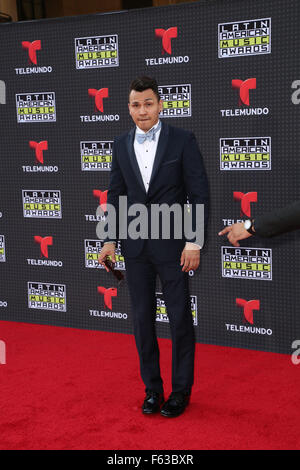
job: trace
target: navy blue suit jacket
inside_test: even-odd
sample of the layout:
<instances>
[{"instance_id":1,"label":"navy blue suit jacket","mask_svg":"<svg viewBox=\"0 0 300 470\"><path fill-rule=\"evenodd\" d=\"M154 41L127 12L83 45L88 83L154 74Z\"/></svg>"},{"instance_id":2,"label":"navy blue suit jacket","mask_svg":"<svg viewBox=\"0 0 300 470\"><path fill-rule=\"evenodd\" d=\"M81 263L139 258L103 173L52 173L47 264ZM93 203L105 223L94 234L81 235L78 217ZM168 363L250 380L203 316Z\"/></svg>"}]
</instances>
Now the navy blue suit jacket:
<instances>
[{"instance_id":1,"label":"navy blue suit jacket","mask_svg":"<svg viewBox=\"0 0 300 470\"><path fill-rule=\"evenodd\" d=\"M127 195L128 201L128 208L131 204L142 203L150 210L151 204L161 204L165 203L170 206L175 203L186 204L187 198L192 209L192 213L195 219L195 204L205 204L205 226L208 218L208 183L202 157L197 144L195 136L192 132L170 126L162 122L161 130L148 191L146 192L135 154L134 147L135 128L115 139L113 149L112 164L107 202L115 207L118 219L119 195ZM171 226L171 239L167 240L160 238L149 242L157 258L166 261L179 260L186 241L194 242L193 238L187 239L183 236L180 240L172 238L173 229ZM137 257L142 251L146 240L140 239L126 239L121 241L124 257ZM133 217L123 217L123 222L127 227ZM119 226L117 232L117 238L119 238L118 234ZM105 241L111 241L108 237Z\"/></svg>"}]
</instances>

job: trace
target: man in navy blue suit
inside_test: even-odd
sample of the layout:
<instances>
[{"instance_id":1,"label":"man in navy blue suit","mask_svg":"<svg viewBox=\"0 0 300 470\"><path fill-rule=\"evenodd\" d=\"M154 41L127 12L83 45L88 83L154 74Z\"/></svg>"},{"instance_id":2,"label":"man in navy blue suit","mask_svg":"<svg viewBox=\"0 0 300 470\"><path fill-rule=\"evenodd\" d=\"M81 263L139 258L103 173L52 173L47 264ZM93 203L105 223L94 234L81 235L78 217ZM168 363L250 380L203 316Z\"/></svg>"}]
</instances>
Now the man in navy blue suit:
<instances>
[{"instance_id":1,"label":"man in navy blue suit","mask_svg":"<svg viewBox=\"0 0 300 470\"><path fill-rule=\"evenodd\" d=\"M131 83L129 97L129 112L135 124L132 130L115 139L107 203L115 208L118 220L119 196L127 196L128 207L138 203L143 205L149 213L155 205L166 205L170 207L175 204L183 208L188 199L193 231L191 236L184 234L178 238L176 231L182 223L175 218L170 217L170 234L165 238L160 228L156 237L140 238L132 238L128 237L121 241L126 263L126 274L132 306L134 331L137 348L139 355L141 376L146 387L146 395L142 408L143 414L152 414L160 411L163 416L170 417L179 416L185 409L189 402L194 378L194 355L195 343L188 282L188 271L198 269L200 261L200 250L199 239L194 236L200 222L196 217L196 208L202 205L204 209L203 225L206 225L208 210L208 183L201 155L194 134L188 131L167 125L158 118L163 108L156 81L148 77L139 77ZM159 351L155 329L156 313L156 300L155 291L157 274L160 279L170 324L172 341L172 392L168 399L164 402L163 383L160 372ZM103 264L108 255L115 261L115 244L122 227L118 226L116 240L108 236L99 257L99 262ZM124 225L128 228L132 219L127 213ZM152 220L149 214L149 226Z\"/></svg>"}]
</instances>

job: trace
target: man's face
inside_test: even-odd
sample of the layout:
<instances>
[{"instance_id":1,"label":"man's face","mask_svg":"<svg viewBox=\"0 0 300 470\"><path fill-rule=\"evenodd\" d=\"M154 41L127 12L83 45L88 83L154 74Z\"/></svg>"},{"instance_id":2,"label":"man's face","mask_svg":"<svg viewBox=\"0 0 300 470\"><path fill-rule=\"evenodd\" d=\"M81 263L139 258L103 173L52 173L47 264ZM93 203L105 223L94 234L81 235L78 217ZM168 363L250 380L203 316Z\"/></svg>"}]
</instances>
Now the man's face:
<instances>
[{"instance_id":1,"label":"man's face","mask_svg":"<svg viewBox=\"0 0 300 470\"><path fill-rule=\"evenodd\" d=\"M130 92L128 105L130 114L134 122L139 128L145 132L149 130L158 122L159 116L163 106L162 101L158 99L156 95L152 89L147 89L147 90L140 92L133 90Z\"/></svg>"}]
</instances>

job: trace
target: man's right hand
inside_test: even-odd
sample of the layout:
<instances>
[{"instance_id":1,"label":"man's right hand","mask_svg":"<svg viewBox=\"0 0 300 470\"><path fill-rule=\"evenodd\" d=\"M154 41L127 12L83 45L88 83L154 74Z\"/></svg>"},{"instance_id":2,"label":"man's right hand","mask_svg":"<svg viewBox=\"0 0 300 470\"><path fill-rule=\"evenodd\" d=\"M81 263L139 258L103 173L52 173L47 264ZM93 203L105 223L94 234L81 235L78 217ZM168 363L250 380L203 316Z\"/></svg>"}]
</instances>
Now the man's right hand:
<instances>
[{"instance_id":1,"label":"man's right hand","mask_svg":"<svg viewBox=\"0 0 300 470\"><path fill-rule=\"evenodd\" d=\"M116 262L115 255L115 243L105 243L98 257L98 262L105 267L105 268L108 272L108 268L105 265L104 261L107 259L105 258L109 256L111 257L111 261L114 263Z\"/></svg>"},{"instance_id":2,"label":"man's right hand","mask_svg":"<svg viewBox=\"0 0 300 470\"><path fill-rule=\"evenodd\" d=\"M243 222L241 223L237 223L228 226L220 232L218 234L219 236L224 235L228 233L227 237L230 243L234 246L239 247L240 245L237 240L242 240L248 238L252 236L244 227L244 223Z\"/></svg>"}]
</instances>

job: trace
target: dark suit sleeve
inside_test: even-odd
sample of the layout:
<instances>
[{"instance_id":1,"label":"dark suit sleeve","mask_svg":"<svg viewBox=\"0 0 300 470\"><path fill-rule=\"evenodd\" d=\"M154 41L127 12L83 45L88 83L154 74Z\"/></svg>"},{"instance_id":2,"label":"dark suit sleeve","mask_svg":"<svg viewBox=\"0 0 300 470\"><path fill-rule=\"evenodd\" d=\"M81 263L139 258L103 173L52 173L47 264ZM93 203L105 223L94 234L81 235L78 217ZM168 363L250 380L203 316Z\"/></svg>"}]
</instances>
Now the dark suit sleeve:
<instances>
[{"instance_id":1,"label":"dark suit sleeve","mask_svg":"<svg viewBox=\"0 0 300 470\"><path fill-rule=\"evenodd\" d=\"M116 218L116 238L110 238L109 236L103 241L107 242L116 241L119 237L119 196L127 194L127 188L119 165L118 160L117 141L115 140L113 145L112 160L112 165L110 175L110 180L107 197L107 204L111 205L115 208Z\"/></svg>"},{"instance_id":2,"label":"dark suit sleeve","mask_svg":"<svg viewBox=\"0 0 300 470\"><path fill-rule=\"evenodd\" d=\"M208 181L202 157L194 134L190 132L184 147L183 156L183 175L186 192L192 212L192 223L193 231L199 230L198 219L196 222L196 204L204 204L204 226L203 228L205 234L207 229L208 215L209 190ZM195 238L185 237L187 242L196 242Z\"/></svg>"},{"instance_id":3,"label":"dark suit sleeve","mask_svg":"<svg viewBox=\"0 0 300 470\"><path fill-rule=\"evenodd\" d=\"M255 218L254 225L255 233L262 237L270 237L295 230L300 228L300 200L298 200L284 207L285 208L278 209L264 215Z\"/></svg>"}]
</instances>

